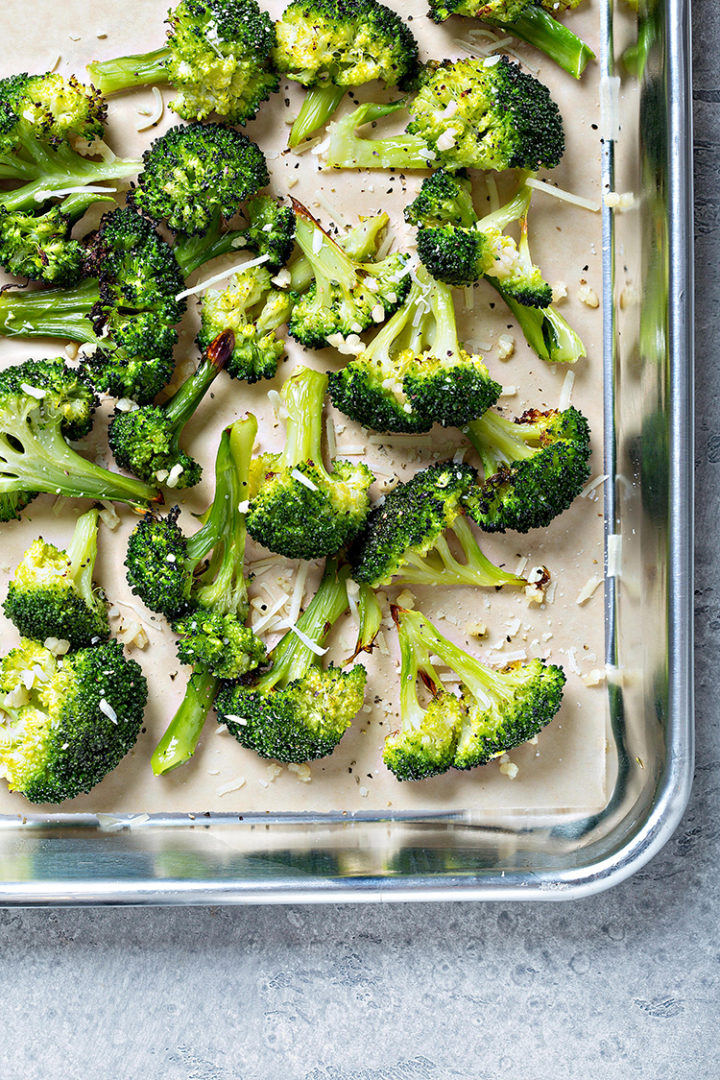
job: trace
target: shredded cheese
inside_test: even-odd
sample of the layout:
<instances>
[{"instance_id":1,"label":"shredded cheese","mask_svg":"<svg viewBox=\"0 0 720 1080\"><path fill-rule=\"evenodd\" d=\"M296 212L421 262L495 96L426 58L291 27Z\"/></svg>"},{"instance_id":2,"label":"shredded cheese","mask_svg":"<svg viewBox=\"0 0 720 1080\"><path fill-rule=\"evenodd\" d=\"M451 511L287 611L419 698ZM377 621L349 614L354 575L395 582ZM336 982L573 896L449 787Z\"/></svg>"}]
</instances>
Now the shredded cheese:
<instances>
[{"instance_id":1,"label":"shredded cheese","mask_svg":"<svg viewBox=\"0 0 720 1080\"><path fill-rule=\"evenodd\" d=\"M164 112L164 100L161 92L157 86L153 86L152 90L154 101L152 110L140 110L140 114L146 117L140 124L136 125L136 131L142 132L154 127L161 119Z\"/></svg>"},{"instance_id":2,"label":"shredded cheese","mask_svg":"<svg viewBox=\"0 0 720 1080\"><path fill-rule=\"evenodd\" d=\"M550 195L560 200L590 211L596 213L600 211L600 205L598 201L585 198L574 194L563 189L531 177L525 181L527 186Z\"/></svg>"},{"instance_id":3,"label":"shredded cheese","mask_svg":"<svg viewBox=\"0 0 720 1080\"><path fill-rule=\"evenodd\" d=\"M175 296L175 300L179 301L188 297L199 293L217 282L232 276L237 273L241 273L256 266L261 265L268 261L270 257L267 253L253 260L240 264L234 266L229 269L216 274L200 283L179 293Z\"/></svg>"}]
</instances>

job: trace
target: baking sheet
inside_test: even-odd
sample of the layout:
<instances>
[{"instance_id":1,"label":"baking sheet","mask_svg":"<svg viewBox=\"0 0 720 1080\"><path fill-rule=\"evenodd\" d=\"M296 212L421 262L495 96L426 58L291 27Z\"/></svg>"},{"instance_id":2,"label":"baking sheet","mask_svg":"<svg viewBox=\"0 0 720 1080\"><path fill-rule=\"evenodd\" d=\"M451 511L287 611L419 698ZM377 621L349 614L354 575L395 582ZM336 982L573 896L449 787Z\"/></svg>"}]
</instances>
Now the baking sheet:
<instances>
[{"instance_id":1,"label":"baking sheet","mask_svg":"<svg viewBox=\"0 0 720 1080\"><path fill-rule=\"evenodd\" d=\"M547 564L555 581L553 602L538 608L511 592L417 589L418 604L450 637L495 663L521 648L564 665L569 676L564 706L555 721L530 745L511 752L519 774L511 781L495 763L467 774L454 773L417 784L398 784L381 763L383 736L396 725L395 634L385 629L390 655L368 659L368 704L331 758L311 764L309 784L285 769L279 771L242 748L210 719L193 763L162 779L151 776L149 755L182 696L186 674L176 661L170 632L131 596L119 571L128 533L136 521L131 511L120 509L121 527L113 533L103 528L98 578L126 619L142 619L151 642L147 650L131 654L142 663L152 687L145 732L131 755L95 791L61 808L70 811L157 813L172 811L430 811L476 810L591 811L605 804L607 766L605 693L585 686L580 675L603 666L602 589L582 608L574 600L589 576L602 576L602 507L600 501L580 500L547 531L480 539L488 556L513 568L527 556L527 566ZM531 237L548 280L567 284L568 299L560 308L585 341L589 358L576 366L572 401L588 415L595 434L593 476L603 471L599 440L602 418L601 313L579 302L580 279L601 292L600 218L537 193L531 220ZM17 69L17 56L29 57L26 66L41 72L59 58L58 71L82 75L87 59L153 48L160 42L165 3L130 3L120 11L103 0L91 9L76 0L47 12L42 25L21 25L0 47L0 70L6 75ZM314 156L282 154L288 129L283 120L297 108L298 91L284 88L246 130L266 151L276 193L291 191L327 225L337 210L345 220L383 208L400 224L402 208L419 188L423 175L318 173ZM568 368L543 364L530 353L506 311L495 304L492 291L482 284L475 292L473 311L459 304L466 341L481 347L496 378L519 391L500 402L514 416L528 406L551 407L557 405ZM259 416L261 450L273 449L280 435L265 396L270 387L278 388L296 363L309 363L323 370L336 364L330 351L309 355L289 341L289 359L273 383L251 388L220 378L186 432L186 445L205 466L208 481L182 500L188 511L200 511L211 496L212 459L222 427L249 408ZM599 200L598 76L592 66L579 85L529 48L516 48L551 89L564 111L568 145L564 161L551 176L562 188ZM32 504L22 522L3 526L0 538L3 582L35 534L64 545L73 527L66 507L45 496ZM451 431L438 430L432 439L388 437L388 450L368 446L368 463L403 476L456 448ZM107 140L122 156L138 155L149 142L148 133L138 134L139 110L153 107L150 90L111 103ZM424 0L404 5L426 56L468 55L459 45L460 34L473 24L463 19L438 29L424 17ZM1 365L33 356L53 356L61 350L51 343L1 341ZM592 45L597 46L597 5L572 15L572 27ZM365 441L362 430L336 413L338 454ZM180 374L196 359L191 315L177 351ZM492 345L501 333L511 333L517 344L515 357L501 364ZM30 809L23 799L2 792L0 813L21 814ZM480 646L466 637L465 624L479 621L486 623L489 633ZM102 419L87 443L92 456L105 453ZM355 632L349 619L337 639L338 656L346 655ZM280 572L291 582L298 566L279 559ZM15 631L4 622L0 630L5 646L15 643ZM408 247L413 233L399 226L398 247ZM273 579L269 573L253 583L253 595ZM221 796L217 790L242 779L245 785ZM249 544L249 561L267 554ZM167 110L158 132L175 122ZM275 16L283 3L266 4ZM223 265L199 271L205 278Z\"/></svg>"}]
</instances>

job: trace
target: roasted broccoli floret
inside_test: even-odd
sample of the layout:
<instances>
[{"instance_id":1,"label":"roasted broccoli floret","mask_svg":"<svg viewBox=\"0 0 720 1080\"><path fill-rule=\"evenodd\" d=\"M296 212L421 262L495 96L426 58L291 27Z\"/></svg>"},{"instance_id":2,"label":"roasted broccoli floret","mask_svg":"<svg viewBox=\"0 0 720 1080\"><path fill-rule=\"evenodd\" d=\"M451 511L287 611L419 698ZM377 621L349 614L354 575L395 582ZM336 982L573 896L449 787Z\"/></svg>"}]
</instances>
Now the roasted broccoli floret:
<instances>
[{"instance_id":1,"label":"roasted broccoli floret","mask_svg":"<svg viewBox=\"0 0 720 1080\"><path fill-rule=\"evenodd\" d=\"M184 428L196 411L220 370L224 367L232 353L234 342L232 331L224 331L209 344L199 368L190 375L170 399L161 406L150 405L124 410L116 409L109 426L109 444L117 464L150 484L165 484L169 487L181 489L196 485L201 480L202 466L181 449L180 442Z\"/></svg>"},{"instance_id":2,"label":"roasted broccoli floret","mask_svg":"<svg viewBox=\"0 0 720 1080\"><path fill-rule=\"evenodd\" d=\"M506 584L526 586L526 580L491 563L482 552L463 513L463 501L477 482L477 474L472 467L463 463L445 462L432 465L420 471L408 482L399 484L371 511L364 529L350 549L349 557L354 581L376 587L391 584L427 584L447 587L458 585L497 587ZM446 535L449 531L454 534L462 553L461 560L454 555Z\"/></svg>"},{"instance_id":3,"label":"roasted broccoli floret","mask_svg":"<svg viewBox=\"0 0 720 1080\"><path fill-rule=\"evenodd\" d=\"M563 411L552 410L545 412L529 410L516 420L510 420L491 410L467 426L466 434L480 455L485 475L485 480L466 494L465 505L470 516L487 532L504 532L509 529L524 533L531 529L547 527L554 518L570 506L589 479L590 432L587 420L577 409L571 407Z\"/></svg>"},{"instance_id":4,"label":"roasted broccoli floret","mask_svg":"<svg viewBox=\"0 0 720 1080\"><path fill-rule=\"evenodd\" d=\"M277 44L273 54L277 70L284 76L310 89L291 132L289 144L292 148L325 124L334 113L347 90L378 79L388 87L408 87L418 74L418 46L406 22L395 12L375 0L293 0L276 24Z\"/></svg>"},{"instance_id":5,"label":"roasted broccoli floret","mask_svg":"<svg viewBox=\"0 0 720 1080\"><path fill-rule=\"evenodd\" d=\"M249 608L244 566L246 531L241 505L246 502L249 470L257 427L256 419L252 415L237 421L223 433L216 461L216 489L214 501L202 529L186 543L180 533L181 560L176 581L166 590L165 601L174 595L187 596L179 616L173 620L173 629L178 636L178 658L193 668L183 701L152 756L153 772L162 774L186 762L193 754L206 717L218 687L220 678L235 679L242 677L267 659L265 646L245 624ZM145 529L140 547L128 551L128 567L132 570L134 559L142 559L142 544L152 540ZM158 554L152 552L149 565L139 567L146 579ZM202 559L212 551L207 567L202 570L197 560L199 551Z\"/></svg>"},{"instance_id":6,"label":"roasted broccoli floret","mask_svg":"<svg viewBox=\"0 0 720 1080\"><path fill-rule=\"evenodd\" d=\"M153 142L143 156L143 168L129 197L136 207L157 222L165 222L174 231L187 235L205 233L218 218L231 218L238 210L239 204L268 183L269 176L264 155L258 146L243 134L219 124L193 123L173 127Z\"/></svg>"},{"instance_id":7,"label":"roasted broccoli floret","mask_svg":"<svg viewBox=\"0 0 720 1080\"><path fill-rule=\"evenodd\" d=\"M236 229L226 229L222 215L215 206L208 226L203 232L193 235L181 234L176 237L173 252L185 276L189 275L204 264L217 257L243 249L253 250L260 256L267 256L264 266L273 271L279 270L291 256L294 245L295 216L291 208L268 196L256 196L247 200L242 210L249 222L246 226ZM197 195L193 192L192 198L205 198L199 188Z\"/></svg>"},{"instance_id":8,"label":"roasted broccoli floret","mask_svg":"<svg viewBox=\"0 0 720 1080\"><path fill-rule=\"evenodd\" d=\"M290 334L308 348L323 348L359 334L375 323L381 323L400 306L410 288L410 278L406 269L407 255L394 254L379 262L361 264L348 255L322 228L302 205L293 200L296 216L296 241L312 268L314 280L295 305L289 323Z\"/></svg>"},{"instance_id":9,"label":"roasted broccoli floret","mask_svg":"<svg viewBox=\"0 0 720 1080\"><path fill-rule=\"evenodd\" d=\"M489 67L481 60L471 59L428 65L420 91L411 99L387 105L366 104L330 126L325 162L335 168L429 169L440 167L452 170L470 168L489 170L554 168L560 161L565 147L561 115L546 86L504 57ZM393 113L405 105L412 118L404 134L381 139L361 137L358 129Z\"/></svg>"},{"instance_id":10,"label":"roasted broccoli floret","mask_svg":"<svg viewBox=\"0 0 720 1080\"><path fill-rule=\"evenodd\" d=\"M385 762L399 780L419 780L444 772L450 768L469 769L484 764L534 737L552 720L561 706L565 676L562 668L534 659L525 663L513 663L500 670L491 669L447 639L420 612L394 609L401 646L401 729L386 740L383 756ZM435 655L460 678L460 697L445 691L430 662L430 655ZM419 675L434 697L425 710L418 701L415 687Z\"/></svg>"},{"instance_id":11,"label":"roasted broccoli floret","mask_svg":"<svg viewBox=\"0 0 720 1080\"><path fill-rule=\"evenodd\" d=\"M313 559L336 553L353 539L361 529L369 511L368 489L375 478L366 465L335 460L329 472L324 465L322 452L323 404L328 382L326 375L301 367L284 383L281 394L287 415L285 445L280 453L263 455L253 461L250 478L251 496L247 517L247 528L253 539L273 551L291 558Z\"/></svg>"},{"instance_id":12,"label":"roasted broccoli floret","mask_svg":"<svg viewBox=\"0 0 720 1080\"><path fill-rule=\"evenodd\" d=\"M231 332L234 338L234 345L225 368L231 377L253 383L259 380L273 378L285 350L285 342L276 335L277 328L288 321L296 297L294 293L287 293L272 288L271 275L265 267L256 266L234 275L229 286L221 291L209 291L204 294L201 311L201 325L197 340L201 349L206 349L219 334Z\"/></svg>"},{"instance_id":13,"label":"roasted broccoli floret","mask_svg":"<svg viewBox=\"0 0 720 1080\"><path fill-rule=\"evenodd\" d=\"M460 426L482 415L499 397L503 387L492 379L481 356L467 353L458 340L452 290L428 276L421 266L417 272L406 301L379 332L362 353L342 370L330 376L330 393L334 405L351 418L376 430L387 432L422 432L430 430L433 423Z\"/></svg>"},{"instance_id":14,"label":"roasted broccoli floret","mask_svg":"<svg viewBox=\"0 0 720 1080\"><path fill-rule=\"evenodd\" d=\"M133 746L141 729L148 687L138 663L124 658L122 646L116 640L58 657L42 645L25 639L4 657L0 669L0 771L11 791L18 791L33 803L58 803L88 791L114 769Z\"/></svg>"},{"instance_id":15,"label":"roasted broccoli floret","mask_svg":"<svg viewBox=\"0 0 720 1080\"><path fill-rule=\"evenodd\" d=\"M55 73L40 76L16 75L0 80L0 179L13 182L13 186L0 193L0 206L8 210L31 210L50 199L55 192L119 179L136 174L140 163L117 159L96 161L77 152L71 145L71 139L93 140L103 135L106 106L96 89Z\"/></svg>"},{"instance_id":16,"label":"roasted broccoli floret","mask_svg":"<svg viewBox=\"0 0 720 1080\"><path fill-rule=\"evenodd\" d=\"M136 480L113 473L85 459L66 440L77 440L89 432L97 402L92 389L80 372L70 369L60 360L31 362L9 367L0 373L0 521L16 518L34 495L41 492L97 500L112 500L138 505L148 504L157 498L157 490Z\"/></svg>"},{"instance_id":17,"label":"roasted broccoli floret","mask_svg":"<svg viewBox=\"0 0 720 1080\"><path fill-rule=\"evenodd\" d=\"M52 638L67 642L72 650L105 640L110 636L106 601L103 591L92 583L97 550L98 510L92 509L78 519L71 542L65 551L40 538L36 539L25 553L16 570L3 605L4 614L14 623L22 636L43 643Z\"/></svg>"},{"instance_id":18,"label":"roasted broccoli floret","mask_svg":"<svg viewBox=\"0 0 720 1080\"><path fill-rule=\"evenodd\" d=\"M5 292L0 295L0 331L4 336L59 337L82 343L79 356L87 368L97 389L119 397L129 397L142 404L151 401L169 380L174 365L172 351L177 338L176 326L185 310L185 302L177 298L185 283L171 249L148 221L130 208L119 208L106 215L86 255L85 270L90 275L74 287L22 293Z\"/></svg>"},{"instance_id":19,"label":"roasted broccoli floret","mask_svg":"<svg viewBox=\"0 0 720 1080\"><path fill-rule=\"evenodd\" d=\"M323 670L319 659L326 634L348 607L346 587L347 566L339 570L336 561L329 560L316 595L290 631L281 640L272 653L270 671L251 681L225 684L216 698L218 721L225 724L241 745L264 757L286 762L301 763L331 754L363 704L366 672L360 664L347 671L331 665Z\"/></svg>"},{"instance_id":20,"label":"roasted broccoli floret","mask_svg":"<svg viewBox=\"0 0 720 1080\"><path fill-rule=\"evenodd\" d=\"M107 197L96 193L70 194L60 203L43 212L9 210L0 206L0 266L17 277L40 281L49 285L64 286L75 284L83 274L86 251L85 245L70 236L73 226L80 219L91 204L98 201L111 202Z\"/></svg>"},{"instance_id":21,"label":"roasted broccoli floret","mask_svg":"<svg viewBox=\"0 0 720 1080\"><path fill-rule=\"evenodd\" d=\"M94 62L87 66L92 82L106 95L136 87L170 83L179 95L169 106L185 120L202 120L213 113L232 124L243 124L254 117L263 101L278 89L279 79L272 66L271 51L276 41L272 20L259 7L256 0L182 0L168 15L169 32L166 46L147 53Z\"/></svg>"},{"instance_id":22,"label":"roasted broccoli floret","mask_svg":"<svg viewBox=\"0 0 720 1080\"><path fill-rule=\"evenodd\" d=\"M443 22L454 14L477 18L536 47L574 77L580 78L589 60L594 58L593 50L558 20L558 16L577 7L581 0L429 0L430 17L437 23Z\"/></svg>"}]
</instances>

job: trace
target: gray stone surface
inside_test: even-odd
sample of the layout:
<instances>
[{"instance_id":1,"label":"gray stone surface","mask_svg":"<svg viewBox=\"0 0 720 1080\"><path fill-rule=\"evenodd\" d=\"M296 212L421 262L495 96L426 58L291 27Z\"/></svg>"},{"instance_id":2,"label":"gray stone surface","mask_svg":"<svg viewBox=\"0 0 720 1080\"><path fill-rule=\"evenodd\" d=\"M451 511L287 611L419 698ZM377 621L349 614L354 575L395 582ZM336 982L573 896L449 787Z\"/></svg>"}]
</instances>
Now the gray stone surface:
<instances>
[{"instance_id":1,"label":"gray stone surface","mask_svg":"<svg viewBox=\"0 0 720 1080\"><path fill-rule=\"evenodd\" d=\"M713 0L698 0L696 7L696 109L698 314L697 774L691 805L675 837L656 860L627 883L597 898L565 905L452 905L375 908L278 908L166 910L0 911L0 1075L3 1080L136 1080L450 1080L547 1080L555 1077L574 1080L716 1080L720 1053L717 1019L720 985L718 838L720 831L720 742L716 672L720 633L718 506L720 499L720 364L720 276L717 272L720 248L720 14Z\"/></svg>"}]
</instances>

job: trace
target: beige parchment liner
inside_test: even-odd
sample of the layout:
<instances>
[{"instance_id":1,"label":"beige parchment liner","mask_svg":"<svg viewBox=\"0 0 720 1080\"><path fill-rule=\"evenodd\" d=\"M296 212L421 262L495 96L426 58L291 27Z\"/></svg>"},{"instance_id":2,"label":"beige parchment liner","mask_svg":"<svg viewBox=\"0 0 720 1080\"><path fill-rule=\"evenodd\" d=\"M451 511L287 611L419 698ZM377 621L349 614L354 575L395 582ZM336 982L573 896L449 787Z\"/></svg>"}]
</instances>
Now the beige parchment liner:
<instances>
[{"instance_id":1,"label":"beige parchment liner","mask_svg":"<svg viewBox=\"0 0 720 1080\"><path fill-rule=\"evenodd\" d=\"M471 811L477 813L591 811L604 805L608 759L604 686L587 687L581 677L603 666L602 586L583 607L575 599L589 578L602 575L602 503L594 497L581 499L547 531L480 538L488 557L509 566L546 564L554 578L548 601L539 607L513 591L417 588L417 603L452 639L495 665L519 650L563 664L569 678L560 714L536 742L511 752L519 773L511 780L495 762L469 773L453 772L425 782L398 784L381 763L383 737L397 725L397 652L394 630L385 627L388 656L376 650L368 661L367 705L332 757L311 764L309 783L242 748L209 717L194 761L164 778L152 777L150 753L181 699L187 675L176 660L171 632L129 593L122 564L127 536L138 518L122 507L120 528L102 527L97 577L122 615L112 620L115 631L130 619L143 622L150 646L130 653L141 663L151 687L144 734L120 767L91 793L59 808L68 811L155 813L174 811ZM162 40L166 0L128 0L123 6L103 0L44 4L42 18L30 20L13 0L6 7L8 32L0 40L0 72L57 70L83 78L88 60L154 49ZM418 189L424 174L321 172L313 155L283 154L288 126L300 99L297 89L284 87L245 130L267 153L274 193L291 193L307 204L324 224L355 222L356 216L384 209L391 213L397 249L408 249L414 236L402 223L402 209ZM588 415L594 432L593 477L602 473L601 313L580 301L581 281L601 293L600 217L537 192L531 219L531 243L548 280L568 286L561 310L585 340L588 356L576 366L572 401ZM458 292L458 309L465 339L484 353L495 377L511 390L500 402L507 415L518 415L528 406L557 406L568 368L543 364L528 349L510 315L483 283L475 291L472 311ZM289 358L273 382L250 388L221 376L186 431L186 445L205 467L205 482L182 498L184 526L192 531L190 512L202 511L212 497L212 461L221 429L249 409L258 416L260 450L276 449L281 433L265 395L302 362L326 371L341 362L331 350L310 355L289 341ZM513 42L512 49L550 86L566 120L567 151L560 167L547 179L588 198L600 199L599 76L592 63L580 84L531 49ZM0 528L0 594L4 596L11 569L36 534L64 546L81 505L42 496L30 506L22 521ZM430 437L389 437L366 445L368 463L382 471L373 494L380 495L393 472L404 478L431 461L452 455L462 442L457 432L437 428ZM154 132L136 131L153 105L152 92L143 90L112 101L106 139L119 155L139 156L154 136L176 121L168 108ZM461 41L474 24L461 18L436 28L425 15L425 0L394 1L412 20L424 57L469 56ZM250 594L267 598L291 590L299 564L277 558L277 568L256 579ZM63 352L57 342L0 342L0 365ZM569 19L576 32L598 49L598 3L589 0ZM194 297L177 352L179 380L197 359L193 341L197 304ZM367 444L362 429L330 410L336 423L338 455ZM87 442L87 454L112 467L105 436L106 403ZM348 617L337 631L332 656L347 656L356 630ZM0 813L21 814L37 809L2 789ZM516 352L508 362L498 360L496 342L502 332L515 338ZM3 618L0 631L4 650L17 643L16 631ZM485 622L488 634L480 641L467 636L467 623ZM284 6L281 0L267 0L266 8L276 17ZM249 543L249 564L268 554ZM476 176L478 205L487 197L482 177ZM205 278L225 266L217 262L191 280ZM218 789L243 779L245 784L220 796ZM306 601L318 576L315 566L308 579Z\"/></svg>"}]
</instances>

